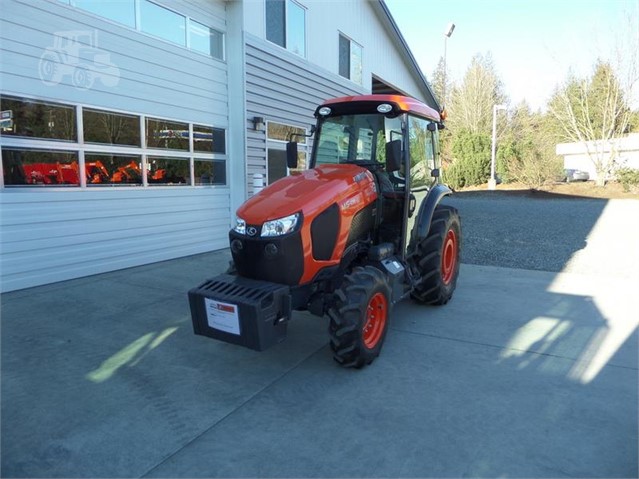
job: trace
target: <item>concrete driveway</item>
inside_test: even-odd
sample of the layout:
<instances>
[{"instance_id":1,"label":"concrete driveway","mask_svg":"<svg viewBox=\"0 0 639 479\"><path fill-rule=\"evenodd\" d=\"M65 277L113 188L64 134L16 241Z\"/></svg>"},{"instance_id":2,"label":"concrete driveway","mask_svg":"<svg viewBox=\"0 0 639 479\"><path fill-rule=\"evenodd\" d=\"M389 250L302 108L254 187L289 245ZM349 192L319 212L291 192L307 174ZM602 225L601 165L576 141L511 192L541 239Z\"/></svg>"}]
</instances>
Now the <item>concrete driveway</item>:
<instances>
[{"instance_id":1,"label":"concrete driveway","mask_svg":"<svg viewBox=\"0 0 639 479\"><path fill-rule=\"evenodd\" d=\"M330 359L326 321L301 312L290 325L287 341L261 354L192 334L186 290L225 268L229 252L221 251L2 295L2 477L637 477L638 332L639 280L610 271L560 273L464 264L454 299L444 307L424 307L409 301L397 305L382 354L371 366L359 371L341 369ZM615 240L634 241L632 234Z\"/></svg>"}]
</instances>

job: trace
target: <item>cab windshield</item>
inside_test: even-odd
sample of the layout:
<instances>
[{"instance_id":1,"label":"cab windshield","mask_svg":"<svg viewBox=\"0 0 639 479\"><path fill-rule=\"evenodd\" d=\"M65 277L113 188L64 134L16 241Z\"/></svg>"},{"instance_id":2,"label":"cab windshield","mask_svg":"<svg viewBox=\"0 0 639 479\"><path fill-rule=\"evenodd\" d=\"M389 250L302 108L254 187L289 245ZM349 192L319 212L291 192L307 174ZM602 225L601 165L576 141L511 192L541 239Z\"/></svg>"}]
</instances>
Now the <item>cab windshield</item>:
<instances>
[{"instance_id":1,"label":"cab windshield","mask_svg":"<svg viewBox=\"0 0 639 479\"><path fill-rule=\"evenodd\" d=\"M316 155L316 165L324 164L351 163L366 165L378 163L384 166L386 162L385 153L385 144L402 138L400 117L388 118L381 114L360 114L329 117L321 123L319 135L316 141L317 146Z\"/></svg>"}]
</instances>

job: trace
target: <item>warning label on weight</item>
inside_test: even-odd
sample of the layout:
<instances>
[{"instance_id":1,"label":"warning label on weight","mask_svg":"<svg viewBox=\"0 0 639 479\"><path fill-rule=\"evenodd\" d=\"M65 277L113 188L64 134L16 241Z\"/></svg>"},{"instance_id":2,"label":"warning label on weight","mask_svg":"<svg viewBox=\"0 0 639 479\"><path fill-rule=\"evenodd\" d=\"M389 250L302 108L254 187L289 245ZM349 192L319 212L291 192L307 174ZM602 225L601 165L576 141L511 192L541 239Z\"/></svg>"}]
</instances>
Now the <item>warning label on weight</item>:
<instances>
[{"instance_id":1,"label":"warning label on weight","mask_svg":"<svg viewBox=\"0 0 639 479\"><path fill-rule=\"evenodd\" d=\"M210 327L229 333L237 335L240 335L240 328L238 312L238 307L235 305L216 301L208 298L204 298L207 317L207 321Z\"/></svg>"}]
</instances>

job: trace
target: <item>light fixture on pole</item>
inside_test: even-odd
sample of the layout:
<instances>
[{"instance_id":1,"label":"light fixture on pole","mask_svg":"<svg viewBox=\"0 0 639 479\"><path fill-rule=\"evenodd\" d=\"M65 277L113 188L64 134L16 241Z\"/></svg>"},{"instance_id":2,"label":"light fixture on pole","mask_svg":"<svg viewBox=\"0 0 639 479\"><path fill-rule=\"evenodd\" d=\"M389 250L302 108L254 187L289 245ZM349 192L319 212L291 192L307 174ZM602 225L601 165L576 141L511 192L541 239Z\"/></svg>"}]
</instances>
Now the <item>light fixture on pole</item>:
<instances>
[{"instance_id":1,"label":"light fixture on pole","mask_svg":"<svg viewBox=\"0 0 639 479\"><path fill-rule=\"evenodd\" d=\"M443 78L441 106L442 111L444 110L446 99L446 87L447 65L446 61L447 55L447 40L452 34L455 28L455 23L450 22L447 26L444 32L444 67Z\"/></svg>"},{"instance_id":2,"label":"light fixture on pole","mask_svg":"<svg viewBox=\"0 0 639 479\"><path fill-rule=\"evenodd\" d=\"M491 164L491 174L490 178L488 182L488 190L495 190L496 188L495 166L496 146L496 115L498 110L505 110L507 109L506 105L501 104L499 105L495 104L493 107L492 139Z\"/></svg>"}]
</instances>

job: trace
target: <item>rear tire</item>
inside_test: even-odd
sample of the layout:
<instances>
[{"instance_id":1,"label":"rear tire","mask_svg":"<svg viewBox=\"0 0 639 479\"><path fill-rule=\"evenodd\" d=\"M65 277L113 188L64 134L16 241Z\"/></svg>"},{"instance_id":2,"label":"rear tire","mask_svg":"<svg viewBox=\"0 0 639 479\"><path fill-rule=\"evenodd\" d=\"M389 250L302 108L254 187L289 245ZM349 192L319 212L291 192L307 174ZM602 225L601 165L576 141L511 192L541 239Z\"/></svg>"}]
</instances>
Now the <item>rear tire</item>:
<instances>
[{"instance_id":1,"label":"rear tire","mask_svg":"<svg viewBox=\"0 0 639 479\"><path fill-rule=\"evenodd\" d=\"M335 292L336 301L328 310L330 343L334 358L341 366L360 368L371 363L380 353L388 327L389 314L391 305L390 296L390 289L383 273L376 268L369 266L355 268L352 274L346 275L341 287Z\"/></svg>"},{"instance_id":2,"label":"rear tire","mask_svg":"<svg viewBox=\"0 0 639 479\"><path fill-rule=\"evenodd\" d=\"M440 305L446 304L451 298L455 289L459 270L459 260L461 249L461 221L457 210L451 206L438 205L435 210L428 235L420 240L412 256L413 267L417 270L421 278L411 295L417 301L425 304Z\"/></svg>"}]
</instances>

